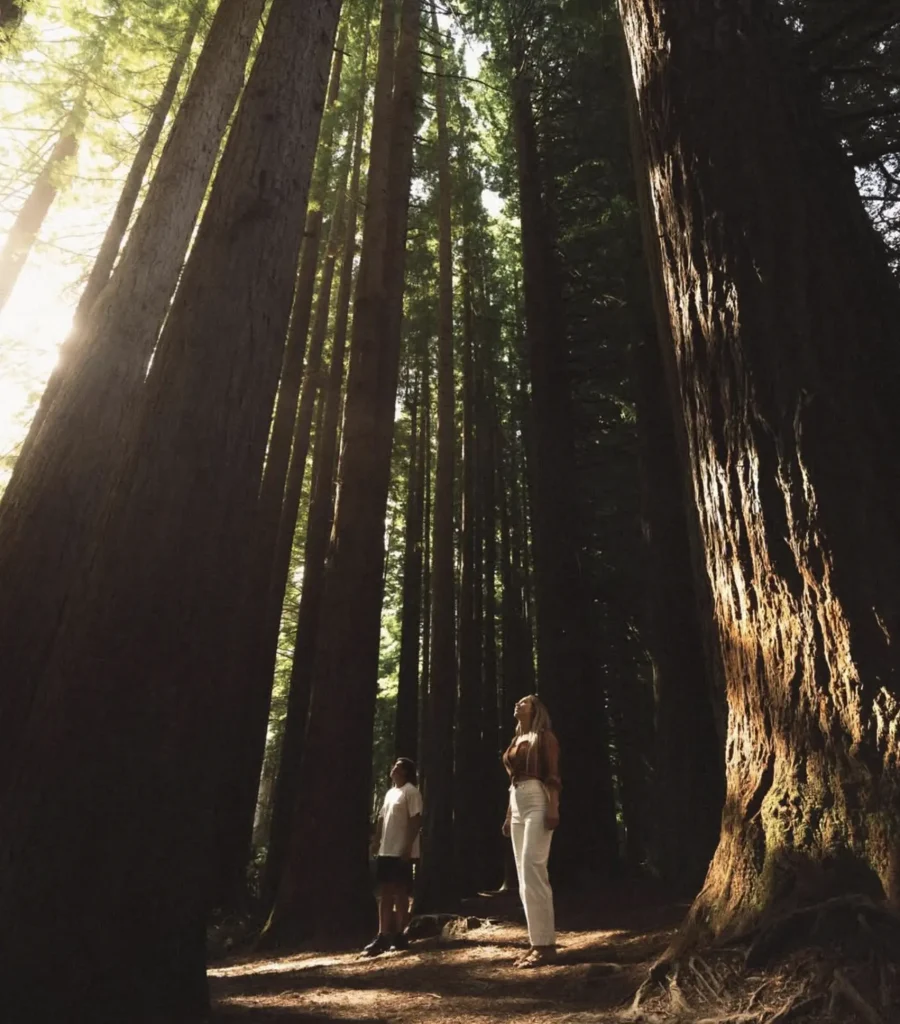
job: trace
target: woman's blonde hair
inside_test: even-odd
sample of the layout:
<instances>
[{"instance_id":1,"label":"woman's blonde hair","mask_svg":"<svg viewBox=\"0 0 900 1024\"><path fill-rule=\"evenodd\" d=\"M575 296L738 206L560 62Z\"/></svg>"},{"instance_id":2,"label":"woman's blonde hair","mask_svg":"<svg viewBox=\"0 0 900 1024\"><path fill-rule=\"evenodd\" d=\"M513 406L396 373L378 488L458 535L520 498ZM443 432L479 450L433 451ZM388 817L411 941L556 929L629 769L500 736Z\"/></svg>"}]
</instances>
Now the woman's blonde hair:
<instances>
[{"instance_id":1,"label":"woman's blonde hair","mask_svg":"<svg viewBox=\"0 0 900 1024\"><path fill-rule=\"evenodd\" d=\"M520 699L527 699L531 701L533 712L530 726L527 731L522 728L521 722L516 722L515 738L532 732L538 737L542 731L552 731L552 724L546 707L536 694L530 694Z\"/></svg>"}]
</instances>

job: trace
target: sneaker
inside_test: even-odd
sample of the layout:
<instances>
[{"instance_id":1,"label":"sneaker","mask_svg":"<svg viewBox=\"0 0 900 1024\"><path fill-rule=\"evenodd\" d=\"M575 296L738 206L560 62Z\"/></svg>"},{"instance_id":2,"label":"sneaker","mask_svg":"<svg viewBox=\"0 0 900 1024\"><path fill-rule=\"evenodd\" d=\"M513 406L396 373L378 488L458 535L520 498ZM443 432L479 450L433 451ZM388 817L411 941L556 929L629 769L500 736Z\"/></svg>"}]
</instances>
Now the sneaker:
<instances>
[{"instance_id":1,"label":"sneaker","mask_svg":"<svg viewBox=\"0 0 900 1024\"><path fill-rule=\"evenodd\" d=\"M390 948L390 938L380 932L362 951L361 955L369 957L375 957L386 951Z\"/></svg>"},{"instance_id":2,"label":"sneaker","mask_svg":"<svg viewBox=\"0 0 900 1024\"><path fill-rule=\"evenodd\" d=\"M409 943L405 934L401 933L394 934L390 941L390 948L393 950L407 950L409 947Z\"/></svg>"}]
</instances>

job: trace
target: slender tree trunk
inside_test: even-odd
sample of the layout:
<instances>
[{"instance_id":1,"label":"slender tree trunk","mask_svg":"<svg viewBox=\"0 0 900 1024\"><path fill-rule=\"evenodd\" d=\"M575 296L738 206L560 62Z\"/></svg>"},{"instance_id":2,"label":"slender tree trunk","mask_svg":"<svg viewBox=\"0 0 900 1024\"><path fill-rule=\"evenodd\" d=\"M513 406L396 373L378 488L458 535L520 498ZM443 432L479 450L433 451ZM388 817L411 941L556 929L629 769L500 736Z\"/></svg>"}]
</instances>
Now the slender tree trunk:
<instances>
[{"instance_id":1,"label":"slender tree trunk","mask_svg":"<svg viewBox=\"0 0 900 1024\"><path fill-rule=\"evenodd\" d=\"M294 824L292 857L288 858L268 931L268 942L292 934L337 931L361 925L371 917L367 857L372 738L376 693L384 555L384 520L389 485L394 412L399 362L407 220L418 80L418 43L420 14L417 0L403 0L400 28L393 93L388 104L381 67L377 82L364 236L356 297L336 515L316 644L309 723L303 755L304 775L327 761L331 766L329 787L303 786L299 793ZM321 887L321 877L334 872L343 880L340 890ZM393 3L383 5L383 22L392 21Z\"/></svg>"},{"instance_id":2,"label":"slender tree trunk","mask_svg":"<svg viewBox=\"0 0 900 1024\"><path fill-rule=\"evenodd\" d=\"M222 139L242 86L249 52L266 0L221 0L185 95L108 289L98 296L61 348L58 366L50 377L16 465L24 465L58 394L62 380L87 359L97 359L94 374L106 376L101 386L114 388L121 397L121 408L127 409L144 376L181 271L183 262L221 145ZM63 419L71 415L89 415L84 409L61 407L54 414ZM109 437L117 434L114 415L121 414L118 406L110 411ZM15 486L15 471L9 487Z\"/></svg>"},{"instance_id":3,"label":"slender tree trunk","mask_svg":"<svg viewBox=\"0 0 900 1024\"><path fill-rule=\"evenodd\" d=\"M431 695L432 639L432 538L433 534L432 439L432 414L430 357L426 349L426 361L423 379L423 421L422 428L424 463L423 472L423 566L422 647L421 663L419 713L420 760L423 779L423 792L427 789L428 737L428 718Z\"/></svg>"},{"instance_id":4,"label":"slender tree trunk","mask_svg":"<svg viewBox=\"0 0 900 1024\"><path fill-rule=\"evenodd\" d=\"M339 5L335 0L274 5L197 237L126 443L127 453L93 535L76 568L81 582L66 610L17 758L13 780L0 796L1 913L15 941L3 943L0 965L5 1010L13 1019L176 1020L201 1018L207 1012L203 928L209 907L216 804L234 718L243 714L241 687L219 669L235 648L242 605L240 591L290 307L293 278Z\"/></svg>"},{"instance_id":5,"label":"slender tree trunk","mask_svg":"<svg viewBox=\"0 0 900 1024\"><path fill-rule=\"evenodd\" d=\"M608 754L608 726L605 696L600 683L587 595L580 564L577 517L571 508L575 485L571 403L564 345L559 344L562 320L560 282L541 189L541 164L528 79L522 75L513 81L513 116L517 146L521 200L526 336L531 372L533 431L533 528L537 609L538 691L550 707L567 767L563 805L571 808L594 807L592 815L574 812L554 845L554 862L571 882L586 871L610 871L617 863L617 831L611 769Z\"/></svg>"},{"instance_id":6,"label":"slender tree trunk","mask_svg":"<svg viewBox=\"0 0 900 1024\"><path fill-rule=\"evenodd\" d=\"M0 505L0 574L17 585L0 587L0 647L4 652L4 684L0 698L0 780L7 774L9 761L20 739L32 697L74 580L73 569L112 482L124 435L145 376L147 365L186 251L226 125L242 83L247 55L265 0L222 0L145 200L109 286L95 304L83 333L64 346L60 369L52 379Z\"/></svg>"},{"instance_id":7,"label":"slender tree trunk","mask_svg":"<svg viewBox=\"0 0 900 1024\"><path fill-rule=\"evenodd\" d=\"M248 559L248 576L243 593L245 611L241 621L245 647L239 656L247 689L245 712L239 723L239 733L228 744L231 754L227 767L235 785L222 788L230 802L219 810L220 824L217 900L226 908L239 907L246 898L246 871L251 851L253 818L265 744L282 606L267 600L275 588L273 546L282 516L295 526L301 505L302 469L299 482L291 480L285 490L285 477L292 446L292 435L306 347L322 224L322 210L308 209L295 286L293 305L257 509L253 559ZM282 599L287 580L294 532L290 535L284 557ZM306 451L301 466L305 468Z\"/></svg>"},{"instance_id":8,"label":"slender tree trunk","mask_svg":"<svg viewBox=\"0 0 900 1024\"><path fill-rule=\"evenodd\" d=\"M896 527L900 482L887 461L900 431L897 402L900 299L843 158L832 141L773 10L703 0L689 9L625 0L622 9L648 162L677 372L677 404L683 417L714 614L711 624L721 648L729 710L726 750L726 797L719 844L682 941L701 931L722 938L743 932L788 906L846 892L868 892L898 902L900 815L897 781L898 615L896 584L900 561Z\"/></svg>"},{"instance_id":9,"label":"slender tree trunk","mask_svg":"<svg viewBox=\"0 0 900 1024\"><path fill-rule=\"evenodd\" d=\"M425 387L424 375L427 371L427 338L419 341L422 351L418 366L414 396L410 407L411 427L409 450L405 546L402 583L401 638L394 746L397 755L418 759L419 678L423 569L422 536L424 504L423 497L423 478L425 458L424 435L420 428L424 421L421 412Z\"/></svg>"},{"instance_id":10,"label":"slender tree trunk","mask_svg":"<svg viewBox=\"0 0 900 1024\"><path fill-rule=\"evenodd\" d=\"M442 48L434 2L431 9L434 54L438 141L438 337L437 360L437 450L434 504L433 555L431 574L431 634L429 699L426 713L428 722L423 862L419 899L422 909L445 909L457 899L454 859L453 784L453 738L456 668L454 586L453 513L455 482L455 417L452 226L452 188L446 86Z\"/></svg>"},{"instance_id":11,"label":"slender tree trunk","mask_svg":"<svg viewBox=\"0 0 900 1024\"><path fill-rule=\"evenodd\" d=\"M476 596L479 575L476 563L476 466L475 408L476 400L475 355L476 334L472 290L473 262L471 237L464 239L463 260L463 434L460 545L459 656L459 699L456 719L454 793L454 828L460 887L468 895L476 890L482 858L472 851L481 851L481 822L479 818L479 795L484 793L480 756L481 751L482 696L481 635L477 619Z\"/></svg>"},{"instance_id":12,"label":"slender tree trunk","mask_svg":"<svg viewBox=\"0 0 900 1024\"><path fill-rule=\"evenodd\" d=\"M186 31L162 91L154 108L127 176L118 202L76 309L75 322L80 324L109 280L140 193L146 172L155 151L173 103L199 27L208 5L208 0L197 0L191 11Z\"/></svg>"},{"instance_id":13,"label":"slender tree trunk","mask_svg":"<svg viewBox=\"0 0 900 1024\"><path fill-rule=\"evenodd\" d=\"M499 749L504 751L508 735L512 731L513 707L519 688L524 692L533 692L533 685L529 685L527 669L531 667L533 673L533 658L530 641L525 645L526 620L522 602L522 586L518 555L514 555L513 516L512 503L508 491L515 469L515 463L510 452L511 469L506 470L499 482L499 518L501 534L501 572L502 588L501 611L500 707L501 713L497 743ZM517 885L516 869L511 844L504 846L502 890L511 889ZM498 427L497 444L500 455L499 465L505 469L502 434Z\"/></svg>"},{"instance_id":14,"label":"slender tree trunk","mask_svg":"<svg viewBox=\"0 0 900 1024\"><path fill-rule=\"evenodd\" d=\"M485 869L480 885L497 885L501 872L505 846L496 824L503 818L505 798L505 776L500 759L505 746L500 739L496 585L497 579L497 434L493 344L497 339L491 332L482 353L482 404L479 420L483 505L484 539L483 578L484 602L483 625L483 683L482 764L487 786L482 829L486 855Z\"/></svg>"},{"instance_id":15,"label":"slender tree trunk","mask_svg":"<svg viewBox=\"0 0 900 1024\"><path fill-rule=\"evenodd\" d=\"M347 198L347 212L328 379L325 387L322 427L317 433L316 471L313 481L305 549L303 581L299 605L285 729L274 792L270 836L262 887L263 905L270 909L275 898L289 844L296 790L300 780L302 745L308 715L311 669L319 618L329 534L332 526L334 505L334 480L336 471L350 305L353 291L353 270L357 232L367 80L364 73L358 100L351 181Z\"/></svg>"},{"instance_id":16,"label":"slender tree trunk","mask_svg":"<svg viewBox=\"0 0 900 1024\"><path fill-rule=\"evenodd\" d=\"M338 188L321 275L312 334L310 330L323 220L321 205L309 210L297 278L291 319L257 512L256 553L246 594L247 608L244 625L247 634L246 675L251 696L234 748L234 762L241 797L223 810L223 898L240 896L251 849L255 797L262 765L282 613L301 501L328 317L335 264L342 243L352 151L350 147L338 176ZM335 124L331 116L339 96L346 28L334 55L322 132L317 150L316 178L311 189L311 202L321 204L331 171ZM366 73L363 53L363 81Z\"/></svg>"},{"instance_id":17,"label":"slender tree trunk","mask_svg":"<svg viewBox=\"0 0 900 1024\"><path fill-rule=\"evenodd\" d=\"M82 68L82 82L77 96L64 122L58 138L13 224L0 257L0 313L6 306L60 188L60 180L68 164L74 163L78 153L80 141L89 113L88 92L104 63L110 34L120 26L123 17L122 0L112 0L107 16L94 18L94 29L86 35L80 57L84 64ZM16 4L1 12L16 25L21 16L21 6Z\"/></svg>"},{"instance_id":18,"label":"slender tree trunk","mask_svg":"<svg viewBox=\"0 0 900 1024\"><path fill-rule=\"evenodd\" d=\"M647 561L647 634L652 663L655 716L656 773L655 803L657 860L662 877L680 891L698 891L716 845L724 796L723 752L713 713L713 687L704 651L685 509L685 485L687 480L675 440L671 407L657 337L649 336L638 343L636 355L637 407L641 452L643 528Z\"/></svg>"},{"instance_id":19,"label":"slender tree trunk","mask_svg":"<svg viewBox=\"0 0 900 1024\"><path fill-rule=\"evenodd\" d=\"M5 307L33 248L47 215L59 191L61 178L67 166L76 159L81 135L87 118L87 81L64 123L57 140L11 228L0 257L0 312ZM88 77L98 69L94 67L88 70Z\"/></svg>"}]
</instances>

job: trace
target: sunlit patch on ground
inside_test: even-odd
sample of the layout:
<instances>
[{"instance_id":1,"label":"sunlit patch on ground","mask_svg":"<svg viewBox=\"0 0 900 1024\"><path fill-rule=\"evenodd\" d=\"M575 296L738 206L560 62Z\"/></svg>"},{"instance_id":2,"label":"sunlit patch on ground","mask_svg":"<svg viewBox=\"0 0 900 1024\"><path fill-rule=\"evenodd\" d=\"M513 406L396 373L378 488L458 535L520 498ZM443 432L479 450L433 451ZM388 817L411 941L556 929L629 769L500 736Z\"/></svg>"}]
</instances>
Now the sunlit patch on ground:
<instances>
[{"instance_id":1,"label":"sunlit patch on ground","mask_svg":"<svg viewBox=\"0 0 900 1024\"><path fill-rule=\"evenodd\" d=\"M367 959L354 952L307 951L287 956L232 960L209 971L218 1021L277 1021L309 1024L313 1021L389 1022L396 1024L486 1024L513 1019L519 1024L566 1024L590 1018L591 1024L612 1024L642 980L651 961L665 948L680 912L669 909L649 914L629 910L617 913L613 928L559 932L559 963L537 971L517 971L513 962L528 944L522 924L490 923L454 938L433 938L414 941L410 950Z\"/></svg>"}]
</instances>

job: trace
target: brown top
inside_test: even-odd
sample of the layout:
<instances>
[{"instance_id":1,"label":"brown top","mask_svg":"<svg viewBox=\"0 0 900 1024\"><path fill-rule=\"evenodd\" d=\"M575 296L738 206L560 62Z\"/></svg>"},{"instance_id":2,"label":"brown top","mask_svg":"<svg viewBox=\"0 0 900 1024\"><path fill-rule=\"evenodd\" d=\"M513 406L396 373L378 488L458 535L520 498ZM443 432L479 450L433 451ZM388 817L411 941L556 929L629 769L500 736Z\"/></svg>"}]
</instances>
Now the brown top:
<instances>
[{"instance_id":1,"label":"brown top","mask_svg":"<svg viewBox=\"0 0 900 1024\"><path fill-rule=\"evenodd\" d=\"M560 791L562 786L559 770L559 743L553 732L549 731L540 732L534 745L529 739L515 737L502 758L504 766L513 781L520 781L531 778L537 779L549 788Z\"/></svg>"}]
</instances>

